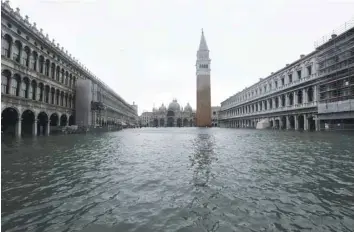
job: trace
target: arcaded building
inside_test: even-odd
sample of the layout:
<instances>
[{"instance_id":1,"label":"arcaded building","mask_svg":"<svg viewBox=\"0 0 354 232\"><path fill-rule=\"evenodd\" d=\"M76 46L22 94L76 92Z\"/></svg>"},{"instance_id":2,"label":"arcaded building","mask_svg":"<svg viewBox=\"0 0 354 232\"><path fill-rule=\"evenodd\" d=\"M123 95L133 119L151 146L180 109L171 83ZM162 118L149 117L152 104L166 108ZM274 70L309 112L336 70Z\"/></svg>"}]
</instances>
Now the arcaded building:
<instances>
[{"instance_id":1,"label":"arcaded building","mask_svg":"<svg viewBox=\"0 0 354 232\"><path fill-rule=\"evenodd\" d=\"M338 127L336 128L347 129L354 128L354 99L354 52L353 48L354 42L354 22L352 21L345 24L346 26L344 30L332 35L316 46L316 50L307 55L302 55L292 63L288 64L265 78L260 78L259 82L235 94L222 102L219 118L220 127L245 128L255 128L258 122L271 128L302 130L320 130Z\"/></svg>"},{"instance_id":2,"label":"arcaded building","mask_svg":"<svg viewBox=\"0 0 354 232\"><path fill-rule=\"evenodd\" d=\"M30 23L28 16L23 17L20 13L20 9L11 9L8 0L1 4L1 34L2 38L1 69L2 78L1 87L2 133L20 135L37 135L50 134L52 129L71 125L94 126L102 126L122 124L135 124L137 115L136 109L126 102L123 98L101 81L59 44L54 39L50 40L48 34L44 34L43 29L38 29L36 23Z\"/></svg>"}]
</instances>

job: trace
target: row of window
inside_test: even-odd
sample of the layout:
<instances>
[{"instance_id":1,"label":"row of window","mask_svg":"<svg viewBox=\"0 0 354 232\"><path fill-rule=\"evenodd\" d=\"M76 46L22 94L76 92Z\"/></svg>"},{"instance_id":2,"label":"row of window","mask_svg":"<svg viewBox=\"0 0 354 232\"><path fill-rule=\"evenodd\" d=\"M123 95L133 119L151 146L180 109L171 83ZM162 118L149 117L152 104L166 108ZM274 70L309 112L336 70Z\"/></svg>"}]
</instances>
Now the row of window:
<instances>
[{"instance_id":1,"label":"row of window","mask_svg":"<svg viewBox=\"0 0 354 232\"><path fill-rule=\"evenodd\" d=\"M243 101L249 99L273 89L277 89L277 88L293 82L293 74L289 74L287 77L283 76L278 80L276 79L272 82L259 87L246 93L240 93L223 103L223 105L227 105L232 104ZM299 80L304 77L303 76L302 70L296 70L297 80ZM306 67L307 72L307 76L313 75L312 74L312 66L307 66L309 67Z\"/></svg>"},{"instance_id":2,"label":"row of window","mask_svg":"<svg viewBox=\"0 0 354 232\"><path fill-rule=\"evenodd\" d=\"M23 46L21 42L17 40L13 43L13 40L11 36L7 34L5 34L2 40L2 55L8 58L12 59L16 62L31 69L55 80L61 83L70 87L75 87L76 81L76 77L67 71L66 71L58 65L48 59L45 59L43 55L38 55L37 51L31 51L28 46Z\"/></svg>"},{"instance_id":3,"label":"row of window","mask_svg":"<svg viewBox=\"0 0 354 232\"><path fill-rule=\"evenodd\" d=\"M1 90L2 94L8 94L33 100L47 103L51 104L55 104L60 106L72 108L74 107L74 96L54 88L50 88L49 86L42 83L37 84L35 80L30 81L27 77L21 80L19 76L15 74L12 78L7 74L10 73L6 70L2 72L1 86Z\"/></svg>"},{"instance_id":4,"label":"row of window","mask_svg":"<svg viewBox=\"0 0 354 232\"><path fill-rule=\"evenodd\" d=\"M269 99L265 100L245 106L239 107L238 108L222 112L221 114L228 116L243 114L248 113L252 113L264 110L283 107L287 106L291 106L295 104L301 104L305 102L313 102L314 100L314 92L311 86L307 91L306 95L304 95L304 91L300 90L296 92L296 100L295 97L295 93L293 92L288 93L290 94L283 94L279 96Z\"/></svg>"}]
</instances>

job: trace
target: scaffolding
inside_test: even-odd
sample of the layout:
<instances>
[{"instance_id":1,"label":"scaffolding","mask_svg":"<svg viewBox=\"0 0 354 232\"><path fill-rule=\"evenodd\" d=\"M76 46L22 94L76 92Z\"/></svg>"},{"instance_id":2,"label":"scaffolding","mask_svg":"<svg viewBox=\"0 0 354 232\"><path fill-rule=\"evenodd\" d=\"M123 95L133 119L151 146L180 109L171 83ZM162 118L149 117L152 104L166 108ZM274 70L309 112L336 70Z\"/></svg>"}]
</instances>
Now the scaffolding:
<instances>
[{"instance_id":1,"label":"scaffolding","mask_svg":"<svg viewBox=\"0 0 354 232\"><path fill-rule=\"evenodd\" d=\"M339 35L333 33L326 43L321 43L321 45L316 48L318 52L317 55L318 75L320 76L319 87L319 99L320 103L327 103L353 99L354 97L354 23L350 24L346 24L346 30ZM348 25L352 26L348 29Z\"/></svg>"}]
</instances>

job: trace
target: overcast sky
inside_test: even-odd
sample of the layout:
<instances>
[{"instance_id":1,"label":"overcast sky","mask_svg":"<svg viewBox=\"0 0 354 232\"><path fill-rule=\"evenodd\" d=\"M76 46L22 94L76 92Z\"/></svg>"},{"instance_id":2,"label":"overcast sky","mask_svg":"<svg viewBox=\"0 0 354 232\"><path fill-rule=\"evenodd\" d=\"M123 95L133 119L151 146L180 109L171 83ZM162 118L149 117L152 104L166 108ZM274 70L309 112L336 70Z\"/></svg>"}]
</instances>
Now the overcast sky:
<instances>
[{"instance_id":1,"label":"overcast sky","mask_svg":"<svg viewBox=\"0 0 354 232\"><path fill-rule=\"evenodd\" d=\"M14 8L19 7L22 15L28 15L31 22L36 22L38 27L58 42L119 94L129 103L135 102L139 108L139 114L146 110L151 110L154 104L157 108L162 102L167 106L175 97L183 107L188 101L194 109L196 105L196 85L195 68L196 54L201 34L201 27L204 30L211 58L212 105L218 105L228 97L274 72L299 58L300 54L308 54L313 50L315 41L354 17L354 0L259 0L255 1L221 0L83 0L11 0L10 5Z\"/></svg>"}]
</instances>

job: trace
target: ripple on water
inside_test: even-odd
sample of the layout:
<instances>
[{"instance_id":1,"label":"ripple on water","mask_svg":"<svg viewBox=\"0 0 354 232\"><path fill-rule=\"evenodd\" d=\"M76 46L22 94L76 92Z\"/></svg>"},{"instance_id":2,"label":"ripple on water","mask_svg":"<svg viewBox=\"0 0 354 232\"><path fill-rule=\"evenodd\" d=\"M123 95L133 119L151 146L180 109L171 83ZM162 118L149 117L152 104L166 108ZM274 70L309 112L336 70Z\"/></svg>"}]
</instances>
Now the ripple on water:
<instances>
[{"instance_id":1,"label":"ripple on water","mask_svg":"<svg viewBox=\"0 0 354 232\"><path fill-rule=\"evenodd\" d=\"M120 132L90 135L54 136L23 139L15 142L3 141L2 148L2 229L9 231L194 231L353 231L354 225L354 156L354 136L349 134L309 133L246 130L181 128L146 128L127 130Z\"/></svg>"}]
</instances>

